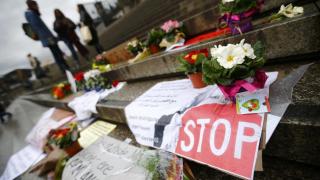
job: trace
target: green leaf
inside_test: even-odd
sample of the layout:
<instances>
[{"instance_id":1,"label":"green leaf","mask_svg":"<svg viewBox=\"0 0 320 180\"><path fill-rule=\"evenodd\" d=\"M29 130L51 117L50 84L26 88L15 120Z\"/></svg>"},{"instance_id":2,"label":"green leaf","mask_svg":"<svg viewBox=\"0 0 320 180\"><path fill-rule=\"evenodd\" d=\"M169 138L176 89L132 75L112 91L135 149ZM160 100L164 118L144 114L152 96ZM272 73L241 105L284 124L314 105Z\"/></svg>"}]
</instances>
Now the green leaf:
<instances>
[{"instance_id":1,"label":"green leaf","mask_svg":"<svg viewBox=\"0 0 320 180\"><path fill-rule=\"evenodd\" d=\"M264 51L264 47L261 41L258 41L253 45L254 53L258 58L263 57Z\"/></svg>"}]
</instances>

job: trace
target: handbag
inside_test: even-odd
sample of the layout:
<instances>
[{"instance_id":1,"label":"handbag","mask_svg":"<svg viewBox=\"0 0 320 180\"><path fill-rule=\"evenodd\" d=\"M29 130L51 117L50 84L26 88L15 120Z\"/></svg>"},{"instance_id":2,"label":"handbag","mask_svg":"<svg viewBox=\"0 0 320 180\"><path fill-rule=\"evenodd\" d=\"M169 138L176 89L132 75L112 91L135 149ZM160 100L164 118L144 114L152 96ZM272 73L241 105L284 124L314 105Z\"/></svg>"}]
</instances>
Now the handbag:
<instances>
[{"instance_id":1,"label":"handbag","mask_svg":"<svg viewBox=\"0 0 320 180\"><path fill-rule=\"evenodd\" d=\"M29 23L23 23L22 26L22 28L25 34L26 35L32 39L37 41L38 39L39 41L39 38L36 32L34 31Z\"/></svg>"},{"instance_id":2,"label":"handbag","mask_svg":"<svg viewBox=\"0 0 320 180\"><path fill-rule=\"evenodd\" d=\"M80 30L81 38L82 36L83 40L86 44L90 42L92 39L92 35L90 30L88 26L82 24Z\"/></svg>"}]
</instances>

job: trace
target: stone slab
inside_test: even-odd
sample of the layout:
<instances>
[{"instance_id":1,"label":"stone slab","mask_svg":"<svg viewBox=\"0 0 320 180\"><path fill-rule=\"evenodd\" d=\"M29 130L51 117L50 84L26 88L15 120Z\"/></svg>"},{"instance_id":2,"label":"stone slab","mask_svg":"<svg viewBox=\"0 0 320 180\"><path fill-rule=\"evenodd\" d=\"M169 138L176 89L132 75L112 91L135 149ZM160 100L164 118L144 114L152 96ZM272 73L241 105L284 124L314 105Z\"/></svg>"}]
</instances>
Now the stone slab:
<instances>
[{"instance_id":1,"label":"stone slab","mask_svg":"<svg viewBox=\"0 0 320 180\"><path fill-rule=\"evenodd\" d=\"M104 75L112 79L124 80L128 81L133 80L137 80L148 77L167 76L178 72L177 69L180 63L176 60L176 56L183 52L187 52L196 49L209 48L215 45L220 44L234 43L238 42L242 39L246 39L249 42L255 42L259 39L264 44L266 50L265 55L268 62L273 62L286 61L294 56L297 59L305 58L305 56L318 57L320 56L320 25L319 27L320 19L320 12L316 12L311 14L279 22L264 25L243 35L232 36L218 39L192 46L183 50L156 55L136 63L129 65L120 67L112 71L105 73Z\"/></svg>"}]
</instances>

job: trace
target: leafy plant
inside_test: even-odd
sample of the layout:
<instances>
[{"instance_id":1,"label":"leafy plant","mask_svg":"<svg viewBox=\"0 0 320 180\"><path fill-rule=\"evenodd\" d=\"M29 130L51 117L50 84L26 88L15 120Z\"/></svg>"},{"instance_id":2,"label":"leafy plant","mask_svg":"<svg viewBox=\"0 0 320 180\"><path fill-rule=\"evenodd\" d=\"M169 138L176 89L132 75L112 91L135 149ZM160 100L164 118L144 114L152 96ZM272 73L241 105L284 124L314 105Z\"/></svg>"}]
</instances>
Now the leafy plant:
<instances>
[{"instance_id":1,"label":"leafy plant","mask_svg":"<svg viewBox=\"0 0 320 180\"><path fill-rule=\"evenodd\" d=\"M165 34L165 32L159 28L155 28L153 29L152 29L148 32L147 39L144 44L145 44L145 46L156 45L158 46L162 40Z\"/></svg>"},{"instance_id":2,"label":"leafy plant","mask_svg":"<svg viewBox=\"0 0 320 180\"><path fill-rule=\"evenodd\" d=\"M252 8L257 6L257 2L254 0L238 0L228 1L222 0L222 2L220 2L219 7L220 11L224 13L232 13L236 14L244 12Z\"/></svg>"},{"instance_id":3,"label":"leafy plant","mask_svg":"<svg viewBox=\"0 0 320 180\"><path fill-rule=\"evenodd\" d=\"M202 72L202 66L203 62L207 60L208 54L208 52L205 48L204 50L194 51L191 52L187 54L183 54L177 57L180 63L180 68L179 66L178 70L183 71L187 74L190 74L198 72Z\"/></svg>"},{"instance_id":4,"label":"leafy plant","mask_svg":"<svg viewBox=\"0 0 320 180\"><path fill-rule=\"evenodd\" d=\"M253 47L255 57L254 59L246 57L244 58L244 62L240 64L235 65L231 68L228 69L224 67L219 63L217 58L213 57L209 60L208 61L204 61L203 66L203 78L205 83L209 84L213 84L215 83L220 84L226 86L230 85L236 80L244 79L250 77L254 76L257 69L261 68L264 64L265 63L265 59L263 58L263 54L264 50L261 42L257 42Z\"/></svg>"},{"instance_id":5,"label":"leafy plant","mask_svg":"<svg viewBox=\"0 0 320 180\"><path fill-rule=\"evenodd\" d=\"M142 43L140 41L136 40L129 42L127 46L127 48L132 54L136 55L140 52L143 52L143 48L144 48Z\"/></svg>"}]
</instances>

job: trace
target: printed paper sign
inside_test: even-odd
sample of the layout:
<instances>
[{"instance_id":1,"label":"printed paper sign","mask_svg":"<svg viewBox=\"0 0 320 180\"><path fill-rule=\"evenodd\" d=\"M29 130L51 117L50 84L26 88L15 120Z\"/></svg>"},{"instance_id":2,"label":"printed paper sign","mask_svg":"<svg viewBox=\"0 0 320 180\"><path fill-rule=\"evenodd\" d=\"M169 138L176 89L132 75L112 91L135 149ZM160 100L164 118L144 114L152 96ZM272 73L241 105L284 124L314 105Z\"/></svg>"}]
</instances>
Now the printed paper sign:
<instances>
[{"instance_id":1,"label":"printed paper sign","mask_svg":"<svg viewBox=\"0 0 320 180\"><path fill-rule=\"evenodd\" d=\"M185 113L182 118L182 125L179 132L179 138L175 152L179 155L199 161L208 165L226 172L246 179L250 179L253 177L255 162L257 156L263 121L262 117L258 114L242 115L238 115L234 104L207 104L192 108Z\"/></svg>"},{"instance_id":2,"label":"printed paper sign","mask_svg":"<svg viewBox=\"0 0 320 180\"><path fill-rule=\"evenodd\" d=\"M262 114L237 114L236 105L227 100L216 85L208 86L201 89L194 89L189 79L181 80L158 83L138 98L125 108L125 113L128 124L138 143L147 146L158 148L178 154L192 160L203 163L217 169L245 179L252 179L255 167L255 163L258 151L258 147L261 135L263 121ZM266 89L277 77L277 73L268 73L268 80L265 86ZM269 130L267 128L267 135Z\"/></svg>"},{"instance_id":3,"label":"printed paper sign","mask_svg":"<svg viewBox=\"0 0 320 180\"><path fill-rule=\"evenodd\" d=\"M265 89L258 90L252 93L247 91L247 92L238 93L236 96L236 101L237 113L240 114L262 113L266 112L270 112L270 106L268 96L268 90L267 88Z\"/></svg>"}]
</instances>

